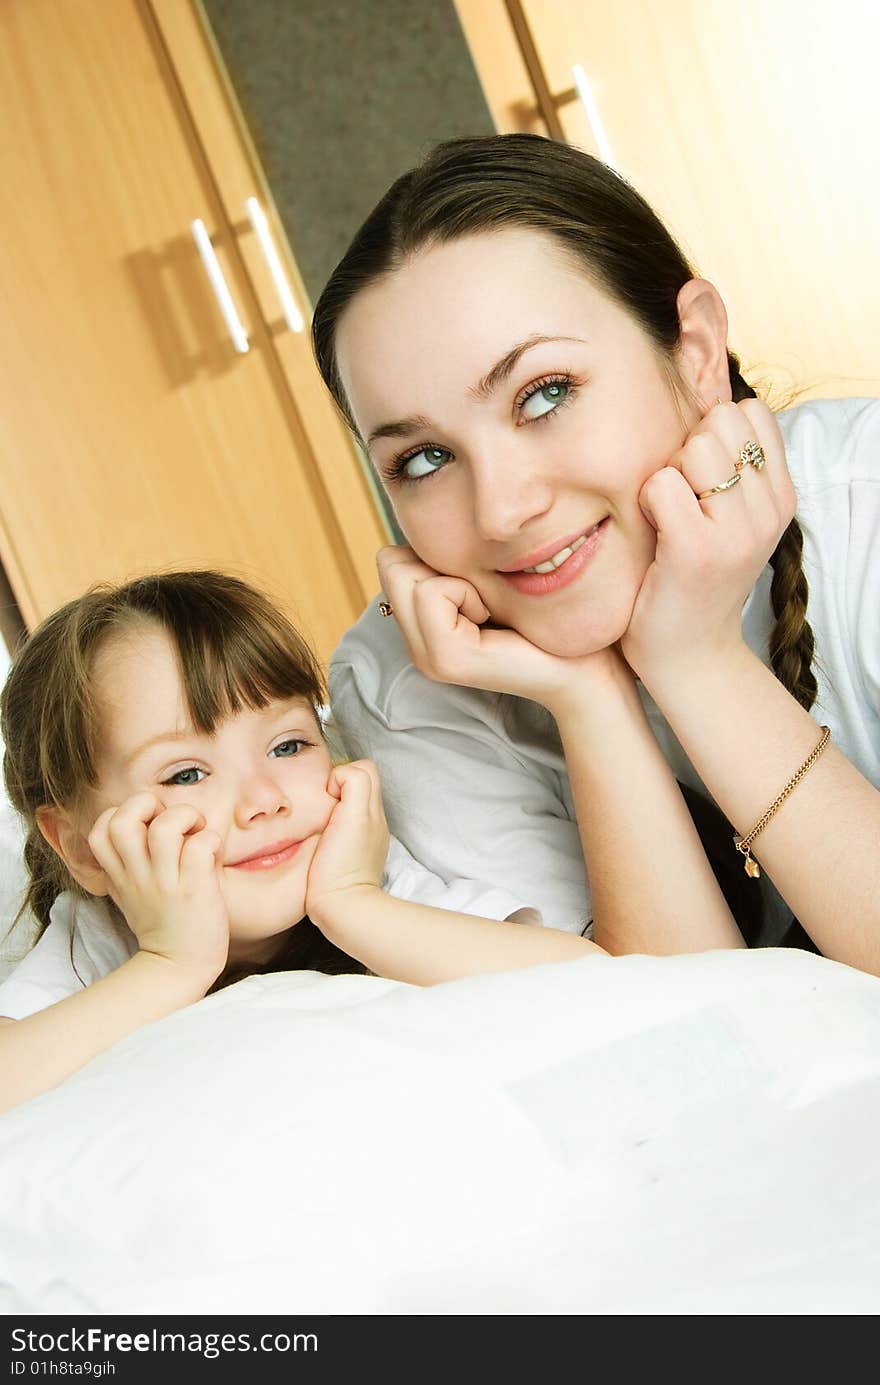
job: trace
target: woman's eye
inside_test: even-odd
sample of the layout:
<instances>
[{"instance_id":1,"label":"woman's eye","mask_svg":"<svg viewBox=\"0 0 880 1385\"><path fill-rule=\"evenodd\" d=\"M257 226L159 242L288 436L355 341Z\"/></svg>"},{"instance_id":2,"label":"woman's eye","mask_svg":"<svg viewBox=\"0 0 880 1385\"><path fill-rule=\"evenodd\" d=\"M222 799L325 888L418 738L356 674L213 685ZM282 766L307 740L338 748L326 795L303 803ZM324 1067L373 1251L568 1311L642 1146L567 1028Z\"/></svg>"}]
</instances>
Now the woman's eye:
<instances>
[{"instance_id":1,"label":"woman's eye","mask_svg":"<svg viewBox=\"0 0 880 1385\"><path fill-rule=\"evenodd\" d=\"M427 446L403 459L399 467L399 474L407 480L418 480L437 471L449 460L451 453L446 449L439 447Z\"/></svg>"},{"instance_id":2,"label":"woman's eye","mask_svg":"<svg viewBox=\"0 0 880 1385\"><path fill-rule=\"evenodd\" d=\"M565 381L559 380L545 383L534 390L523 402L521 406L521 412L528 419L535 419L547 414L567 400L572 385Z\"/></svg>"},{"instance_id":3,"label":"woman's eye","mask_svg":"<svg viewBox=\"0 0 880 1385\"><path fill-rule=\"evenodd\" d=\"M281 758L296 756L307 742L295 739L288 739L276 745L268 754Z\"/></svg>"},{"instance_id":4,"label":"woman's eye","mask_svg":"<svg viewBox=\"0 0 880 1385\"><path fill-rule=\"evenodd\" d=\"M205 771L196 767L192 766L183 769L176 772L162 783L167 786L191 786L201 782L201 779L205 777Z\"/></svg>"}]
</instances>

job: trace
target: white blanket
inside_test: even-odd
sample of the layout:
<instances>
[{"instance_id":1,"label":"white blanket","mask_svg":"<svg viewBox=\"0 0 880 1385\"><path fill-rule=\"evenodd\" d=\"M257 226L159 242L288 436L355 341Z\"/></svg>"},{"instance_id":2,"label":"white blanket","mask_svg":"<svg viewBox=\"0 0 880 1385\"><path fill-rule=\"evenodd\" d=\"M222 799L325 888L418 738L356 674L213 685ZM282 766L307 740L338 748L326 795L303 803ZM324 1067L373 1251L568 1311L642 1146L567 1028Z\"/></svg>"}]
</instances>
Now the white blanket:
<instances>
[{"instance_id":1,"label":"white blanket","mask_svg":"<svg viewBox=\"0 0 880 1385\"><path fill-rule=\"evenodd\" d=\"M6 1313L709 1314L877 1313L880 1304L880 981L807 953L770 950L673 958L598 958L467 980L423 990L371 978L286 974L250 979L128 1038L61 1086L0 1119L0 1310Z\"/></svg>"}]
</instances>

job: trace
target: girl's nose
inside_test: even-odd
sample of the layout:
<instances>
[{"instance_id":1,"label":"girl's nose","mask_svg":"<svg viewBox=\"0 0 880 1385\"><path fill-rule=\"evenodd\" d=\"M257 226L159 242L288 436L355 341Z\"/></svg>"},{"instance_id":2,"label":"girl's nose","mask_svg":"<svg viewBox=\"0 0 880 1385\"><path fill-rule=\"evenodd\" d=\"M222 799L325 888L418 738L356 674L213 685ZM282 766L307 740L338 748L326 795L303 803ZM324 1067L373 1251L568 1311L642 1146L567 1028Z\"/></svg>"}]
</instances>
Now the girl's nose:
<instances>
[{"instance_id":1,"label":"girl's nose","mask_svg":"<svg viewBox=\"0 0 880 1385\"><path fill-rule=\"evenodd\" d=\"M291 805L287 796L271 776L250 776L240 790L237 801L236 814L237 825L246 826L256 818L261 816L272 817L289 813Z\"/></svg>"}]
</instances>

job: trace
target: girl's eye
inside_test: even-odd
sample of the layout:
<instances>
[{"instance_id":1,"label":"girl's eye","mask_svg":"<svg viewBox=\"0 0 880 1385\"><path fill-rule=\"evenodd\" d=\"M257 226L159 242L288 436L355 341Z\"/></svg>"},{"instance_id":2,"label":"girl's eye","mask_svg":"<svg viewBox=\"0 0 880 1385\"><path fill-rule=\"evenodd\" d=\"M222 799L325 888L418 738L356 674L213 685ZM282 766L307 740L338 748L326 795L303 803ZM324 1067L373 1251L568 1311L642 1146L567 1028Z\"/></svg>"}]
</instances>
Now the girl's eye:
<instances>
[{"instance_id":1,"label":"girl's eye","mask_svg":"<svg viewBox=\"0 0 880 1385\"><path fill-rule=\"evenodd\" d=\"M447 449L436 446L425 446L399 460L395 467L396 475L406 480L416 481L433 474L444 466L452 455Z\"/></svg>"},{"instance_id":2,"label":"girl's eye","mask_svg":"<svg viewBox=\"0 0 880 1385\"><path fill-rule=\"evenodd\" d=\"M553 411L569 399L572 389L572 383L565 379L555 379L536 384L520 403L521 414L528 420L537 419Z\"/></svg>"},{"instance_id":3,"label":"girl's eye","mask_svg":"<svg viewBox=\"0 0 880 1385\"><path fill-rule=\"evenodd\" d=\"M176 772L162 783L166 786L192 786L200 782L205 777L205 771L194 766L190 766Z\"/></svg>"},{"instance_id":4,"label":"girl's eye","mask_svg":"<svg viewBox=\"0 0 880 1385\"><path fill-rule=\"evenodd\" d=\"M308 742L296 739L289 739L281 742L271 749L269 754L280 758L291 757L296 756Z\"/></svg>"}]
</instances>

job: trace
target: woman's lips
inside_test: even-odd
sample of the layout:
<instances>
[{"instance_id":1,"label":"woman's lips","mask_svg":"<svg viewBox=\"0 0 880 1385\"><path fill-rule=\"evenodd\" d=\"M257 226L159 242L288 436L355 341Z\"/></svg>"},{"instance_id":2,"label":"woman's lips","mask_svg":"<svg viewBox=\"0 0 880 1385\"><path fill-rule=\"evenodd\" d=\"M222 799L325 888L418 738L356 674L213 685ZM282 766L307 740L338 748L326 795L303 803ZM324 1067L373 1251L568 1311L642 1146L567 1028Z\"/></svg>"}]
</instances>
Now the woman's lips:
<instances>
[{"instance_id":1,"label":"woman's lips","mask_svg":"<svg viewBox=\"0 0 880 1385\"><path fill-rule=\"evenodd\" d=\"M293 857L302 845L301 839L273 844L259 854L231 864L231 868L250 871L271 869Z\"/></svg>"},{"instance_id":2,"label":"woman's lips","mask_svg":"<svg viewBox=\"0 0 880 1385\"><path fill-rule=\"evenodd\" d=\"M591 561L601 544L609 522L608 516L586 535L585 541L558 567L548 574L522 571L498 573L502 578L519 592L526 595L537 596L552 594L571 584Z\"/></svg>"}]
</instances>

